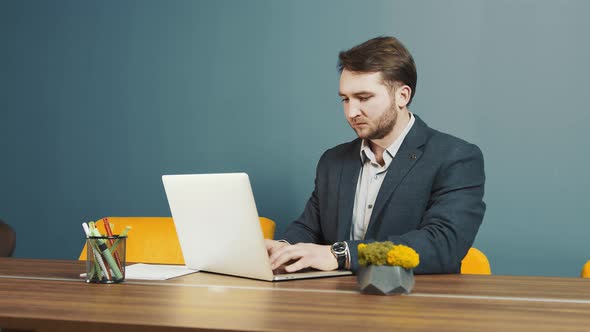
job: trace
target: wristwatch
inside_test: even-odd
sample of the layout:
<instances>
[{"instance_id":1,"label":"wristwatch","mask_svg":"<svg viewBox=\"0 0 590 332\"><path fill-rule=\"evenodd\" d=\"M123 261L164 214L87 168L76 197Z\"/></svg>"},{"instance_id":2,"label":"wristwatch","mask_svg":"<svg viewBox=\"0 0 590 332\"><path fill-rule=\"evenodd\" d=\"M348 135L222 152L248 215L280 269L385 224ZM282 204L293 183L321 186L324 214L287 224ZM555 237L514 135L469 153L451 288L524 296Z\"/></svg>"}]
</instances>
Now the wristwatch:
<instances>
[{"instance_id":1,"label":"wristwatch","mask_svg":"<svg viewBox=\"0 0 590 332\"><path fill-rule=\"evenodd\" d=\"M338 269L340 270L345 268L346 262L347 257L348 245L346 242L342 241L340 242L335 242L331 247L331 251L338 263Z\"/></svg>"}]
</instances>

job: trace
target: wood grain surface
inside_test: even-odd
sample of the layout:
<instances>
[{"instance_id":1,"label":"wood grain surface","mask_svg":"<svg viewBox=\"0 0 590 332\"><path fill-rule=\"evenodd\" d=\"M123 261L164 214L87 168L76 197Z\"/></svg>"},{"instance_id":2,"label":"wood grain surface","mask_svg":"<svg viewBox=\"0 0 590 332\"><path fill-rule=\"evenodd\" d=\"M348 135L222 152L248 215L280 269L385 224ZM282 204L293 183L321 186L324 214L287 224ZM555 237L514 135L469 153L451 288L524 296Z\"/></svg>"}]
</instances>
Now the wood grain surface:
<instances>
[{"instance_id":1,"label":"wood grain surface","mask_svg":"<svg viewBox=\"0 0 590 332\"><path fill-rule=\"evenodd\" d=\"M86 284L78 275L84 271L84 262L70 261L2 258L0 262L0 327L47 331L175 331L198 330L249 331L384 331L392 330L415 331L586 331L590 330L590 280L573 278L453 275L433 275L417 276L415 288L410 296L360 295L354 276L301 280L274 283L205 273L198 273L170 280L149 282L129 280L121 284L108 285Z\"/></svg>"}]
</instances>

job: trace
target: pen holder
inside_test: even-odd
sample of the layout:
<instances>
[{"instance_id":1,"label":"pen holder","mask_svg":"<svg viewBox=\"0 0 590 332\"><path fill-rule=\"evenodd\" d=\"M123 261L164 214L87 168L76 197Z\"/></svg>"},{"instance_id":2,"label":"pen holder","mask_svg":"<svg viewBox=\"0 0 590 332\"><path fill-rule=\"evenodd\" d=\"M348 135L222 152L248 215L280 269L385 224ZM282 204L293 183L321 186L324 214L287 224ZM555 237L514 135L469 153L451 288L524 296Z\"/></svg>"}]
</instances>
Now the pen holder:
<instances>
[{"instance_id":1,"label":"pen holder","mask_svg":"<svg viewBox=\"0 0 590 332\"><path fill-rule=\"evenodd\" d=\"M87 237L87 249L86 280L87 283L118 283L125 280L125 270L126 236L121 236L115 235L113 236L95 236Z\"/></svg>"}]
</instances>

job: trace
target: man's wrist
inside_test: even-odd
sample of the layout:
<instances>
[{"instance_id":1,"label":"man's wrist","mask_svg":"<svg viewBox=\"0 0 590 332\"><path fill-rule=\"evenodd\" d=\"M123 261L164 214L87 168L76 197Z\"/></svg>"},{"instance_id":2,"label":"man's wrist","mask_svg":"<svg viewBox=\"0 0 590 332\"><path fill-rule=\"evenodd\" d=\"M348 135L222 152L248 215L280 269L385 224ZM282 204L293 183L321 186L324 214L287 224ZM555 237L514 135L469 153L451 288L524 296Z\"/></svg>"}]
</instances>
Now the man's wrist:
<instances>
[{"instance_id":1,"label":"man's wrist","mask_svg":"<svg viewBox=\"0 0 590 332\"><path fill-rule=\"evenodd\" d=\"M351 262L350 248L347 242L345 241L347 243L346 250L345 268L345 270L350 270L350 260Z\"/></svg>"},{"instance_id":2,"label":"man's wrist","mask_svg":"<svg viewBox=\"0 0 590 332\"><path fill-rule=\"evenodd\" d=\"M331 247L331 252L336 260L337 262L337 268L340 269L345 269L347 265L348 256L349 256L348 246L347 242L343 241L338 241L340 242L335 242Z\"/></svg>"}]
</instances>

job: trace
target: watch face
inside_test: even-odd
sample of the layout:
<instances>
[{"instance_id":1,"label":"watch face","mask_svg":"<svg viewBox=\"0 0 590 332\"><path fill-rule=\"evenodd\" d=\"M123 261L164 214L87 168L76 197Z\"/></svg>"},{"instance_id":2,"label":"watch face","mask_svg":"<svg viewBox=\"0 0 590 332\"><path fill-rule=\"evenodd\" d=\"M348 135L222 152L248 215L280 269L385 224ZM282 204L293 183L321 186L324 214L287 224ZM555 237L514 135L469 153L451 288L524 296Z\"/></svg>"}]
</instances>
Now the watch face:
<instances>
[{"instance_id":1,"label":"watch face","mask_svg":"<svg viewBox=\"0 0 590 332\"><path fill-rule=\"evenodd\" d=\"M332 245L332 250L333 250L335 254L342 255L340 254L345 254L346 250L346 243L344 242L337 242Z\"/></svg>"}]
</instances>

